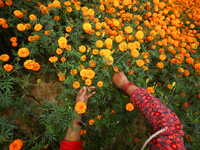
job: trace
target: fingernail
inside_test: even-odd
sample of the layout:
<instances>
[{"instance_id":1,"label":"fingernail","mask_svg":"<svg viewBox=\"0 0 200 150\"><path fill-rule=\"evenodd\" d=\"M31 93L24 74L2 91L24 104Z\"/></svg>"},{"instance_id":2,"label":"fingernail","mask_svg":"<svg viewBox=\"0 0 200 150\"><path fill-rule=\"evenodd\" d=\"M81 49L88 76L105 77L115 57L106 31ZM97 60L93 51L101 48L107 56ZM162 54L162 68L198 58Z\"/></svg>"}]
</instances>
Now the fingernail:
<instances>
[{"instance_id":1,"label":"fingernail","mask_svg":"<svg viewBox=\"0 0 200 150\"><path fill-rule=\"evenodd\" d=\"M85 86L82 88L85 89Z\"/></svg>"}]
</instances>

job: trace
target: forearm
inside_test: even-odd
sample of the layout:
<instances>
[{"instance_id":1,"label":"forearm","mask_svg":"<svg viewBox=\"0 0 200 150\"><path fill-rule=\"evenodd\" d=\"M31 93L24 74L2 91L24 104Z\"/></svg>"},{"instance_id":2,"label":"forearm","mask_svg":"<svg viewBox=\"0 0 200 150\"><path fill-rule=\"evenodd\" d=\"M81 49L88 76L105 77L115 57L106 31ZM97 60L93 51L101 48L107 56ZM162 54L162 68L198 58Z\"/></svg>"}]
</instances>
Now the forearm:
<instances>
[{"instance_id":1,"label":"forearm","mask_svg":"<svg viewBox=\"0 0 200 150\"><path fill-rule=\"evenodd\" d=\"M65 135L64 140L73 141L80 141L80 137L81 125L79 125L73 122L73 123L72 127L68 128ZM79 115L79 117L75 119L75 120L79 121L81 117L81 115Z\"/></svg>"}]
</instances>

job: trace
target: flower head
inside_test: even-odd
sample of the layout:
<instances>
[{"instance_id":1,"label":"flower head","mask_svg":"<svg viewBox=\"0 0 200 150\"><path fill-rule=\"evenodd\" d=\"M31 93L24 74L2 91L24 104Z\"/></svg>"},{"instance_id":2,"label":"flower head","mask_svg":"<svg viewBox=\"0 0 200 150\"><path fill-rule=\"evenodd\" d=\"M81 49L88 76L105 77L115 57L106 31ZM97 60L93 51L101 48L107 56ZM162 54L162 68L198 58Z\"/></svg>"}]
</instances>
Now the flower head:
<instances>
[{"instance_id":1,"label":"flower head","mask_svg":"<svg viewBox=\"0 0 200 150\"><path fill-rule=\"evenodd\" d=\"M87 107L85 103L83 102L77 102L75 106L75 109L78 114L82 114L86 112Z\"/></svg>"}]
</instances>

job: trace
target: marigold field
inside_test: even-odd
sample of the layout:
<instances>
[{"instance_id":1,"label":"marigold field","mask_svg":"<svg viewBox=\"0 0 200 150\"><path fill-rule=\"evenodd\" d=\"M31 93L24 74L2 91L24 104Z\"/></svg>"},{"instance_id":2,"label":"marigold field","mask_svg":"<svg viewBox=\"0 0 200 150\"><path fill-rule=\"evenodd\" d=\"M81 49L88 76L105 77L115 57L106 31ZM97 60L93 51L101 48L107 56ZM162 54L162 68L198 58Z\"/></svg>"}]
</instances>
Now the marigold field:
<instances>
[{"instance_id":1,"label":"marigold field","mask_svg":"<svg viewBox=\"0 0 200 150\"><path fill-rule=\"evenodd\" d=\"M0 128L0 149L4 150L27 149L35 150L44 149L54 150L59 149L61 141L64 137L67 128L71 125L76 113L74 107L76 94L82 86L96 86L96 94L89 99L82 118L81 140L84 142L83 149L97 150L101 149L108 150L125 150L140 149L146 140L152 134L147 122L138 110L134 108L127 96L112 84L111 78L116 71L124 71L129 81L140 87L144 88L159 99L178 116L184 126L183 130L185 134L183 140L187 150L197 150L200 146L200 61L200 0L71 0L67 1L63 0L21 0L17 1L11 0L0 0ZM151 149L148 143L146 149Z\"/></svg>"}]
</instances>

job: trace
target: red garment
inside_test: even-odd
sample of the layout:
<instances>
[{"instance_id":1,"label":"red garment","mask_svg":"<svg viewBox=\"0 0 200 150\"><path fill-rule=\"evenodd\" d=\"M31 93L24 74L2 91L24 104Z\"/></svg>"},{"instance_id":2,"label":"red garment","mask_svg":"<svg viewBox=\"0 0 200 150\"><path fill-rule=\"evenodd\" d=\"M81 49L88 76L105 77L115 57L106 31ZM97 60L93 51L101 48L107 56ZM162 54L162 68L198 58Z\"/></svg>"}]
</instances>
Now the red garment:
<instances>
[{"instance_id":1,"label":"red garment","mask_svg":"<svg viewBox=\"0 0 200 150\"><path fill-rule=\"evenodd\" d=\"M70 141L62 140L61 143L60 150L83 150L82 147L83 141Z\"/></svg>"},{"instance_id":2,"label":"red garment","mask_svg":"<svg viewBox=\"0 0 200 150\"><path fill-rule=\"evenodd\" d=\"M152 134L161 129L167 126L169 128L168 129L158 135L153 139L150 142L151 150L185 150L184 144L182 138L183 135L184 137L184 132L182 131L183 127L182 123L179 119L173 112L160 102L158 98L155 97L146 91L146 89L142 88L137 88L137 89L133 91L130 97L130 100L136 108L138 108L147 120L151 127L152 133Z\"/></svg>"},{"instance_id":3,"label":"red garment","mask_svg":"<svg viewBox=\"0 0 200 150\"><path fill-rule=\"evenodd\" d=\"M160 102L158 98L155 97L146 91L146 89L142 88L137 88L137 89L133 91L130 97L130 100L136 108L138 108L140 111L145 117L150 125L152 130L152 134L161 129L167 126L169 128L168 129L158 135L153 139L150 142L151 150L185 150L184 144L182 140L182 136L184 136L184 132L182 131L183 127L182 123L179 119L173 112ZM60 150L82 150L82 145L83 141L76 141L78 142L68 141L62 140Z\"/></svg>"}]
</instances>

